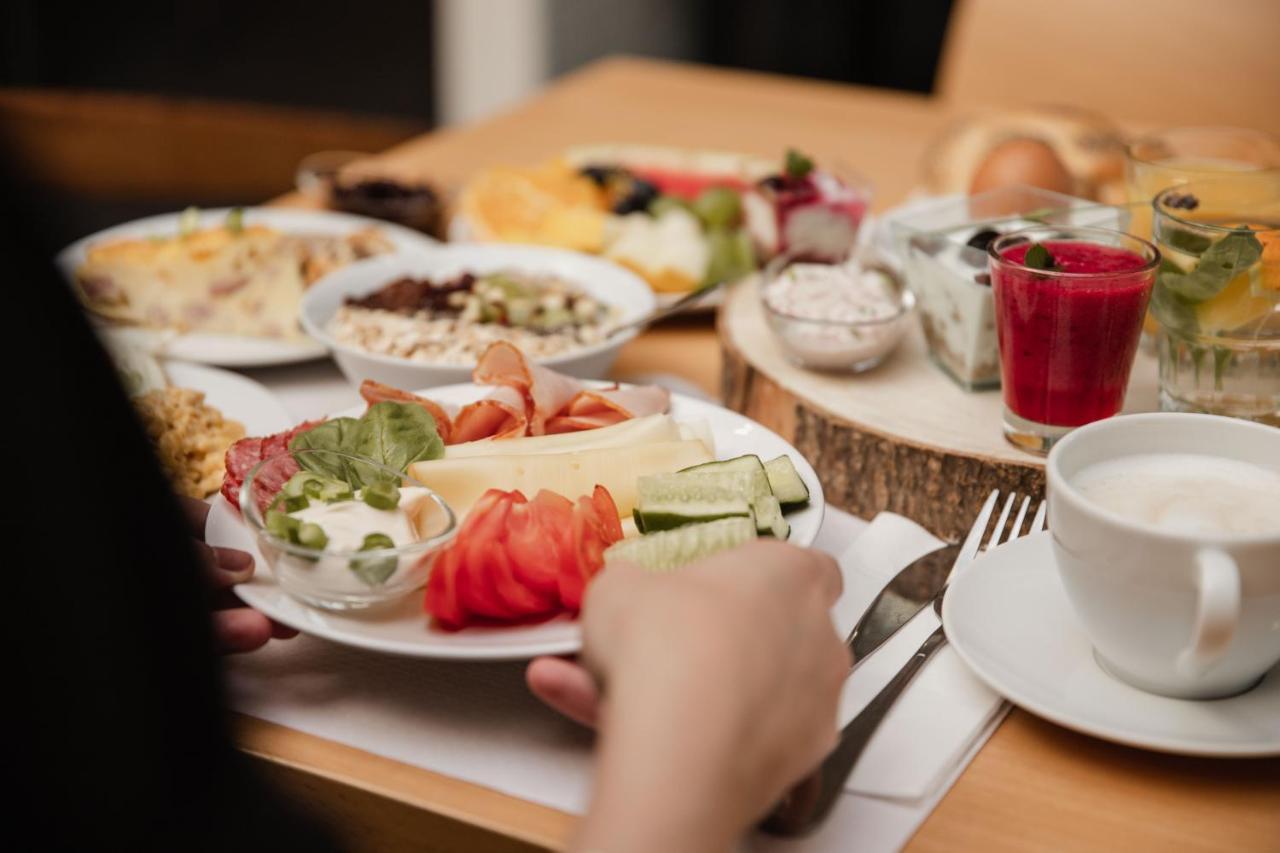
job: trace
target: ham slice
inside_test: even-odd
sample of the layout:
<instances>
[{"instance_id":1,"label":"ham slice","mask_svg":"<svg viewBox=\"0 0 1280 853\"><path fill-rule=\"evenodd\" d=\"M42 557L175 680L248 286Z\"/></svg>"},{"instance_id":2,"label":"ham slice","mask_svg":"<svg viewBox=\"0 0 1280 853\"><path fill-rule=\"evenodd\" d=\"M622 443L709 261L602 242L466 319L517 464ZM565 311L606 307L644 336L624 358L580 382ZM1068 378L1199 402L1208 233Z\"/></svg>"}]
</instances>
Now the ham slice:
<instances>
[{"instance_id":1,"label":"ham slice","mask_svg":"<svg viewBox=\"0 0 1280 853\"><path fill-rule=\"evenodd\" d=\"M414 403L424 408L434 419L438 433L445 444L455 443L456 439L451 438L454 428L453 420L447 410L438 403L411 393L367 378L361 383L360 390L361 397L371 406L377 402L390 401Z\"/></svg>"},{"instance_id":2,"label":"ham slice","mask_svg":"<svg viewBox=\"0 0 1280 853\"><path fill-rule=\"evenodd\" d=\"M509 386L500 386L492 391L488 397L467 405L460 410L454 422L449 445L491 438L496 439L522 437L527 434L529 426L526 400L521 391Z\"/></svg>"},{"instance_id":3,"label":"ham slice","mask_svg":"<svg viewBox=\"0 0 1280 853\"><path fill-rule=\"evenodd\" d=\"M668 411L671 392L659 386L640 386L623 389L615 386L611 389L584 389L575 396L561 413L547 422L545 431L550 434L594 429L613 425L632 418L642 417Z\"/></svg>"},{"instance_id":4,"label":"ham slice","mask_svg":"<svg viewBox=\"0 0 1280 853\"><path fill-rule=\"evenodd\" d=\"M479 358L473 374L473 381L478 384L507 386L520 392L527 402L528 434L534 436L546 434L547 422L565 409L582 389L581 382L537 364L529 362L518 348L506 341L499 341L490 345Z\"/></svg>"}]
</instances>

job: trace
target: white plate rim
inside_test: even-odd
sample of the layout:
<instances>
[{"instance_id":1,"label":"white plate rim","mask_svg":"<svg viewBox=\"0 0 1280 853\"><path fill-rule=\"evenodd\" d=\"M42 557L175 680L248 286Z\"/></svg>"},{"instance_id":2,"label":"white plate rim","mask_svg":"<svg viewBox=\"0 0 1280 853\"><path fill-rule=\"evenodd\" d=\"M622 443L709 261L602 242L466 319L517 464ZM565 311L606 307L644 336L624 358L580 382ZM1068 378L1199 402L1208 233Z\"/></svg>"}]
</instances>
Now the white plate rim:
<instances>
[{"instance_id":1,"label":"white plate rim","mask_svg":"<svg viewBox=\"0 0 1280 853\"><path fill-rule=\"evenodd\" d=\"M1013 684L1002 676L996 667L988 664L987 657L966 642L966 630L956 609L964 607L969 588L999 580L995 573L1011 571L1008 567L1019 561L1012 571L1056 573L1051 550L1052 532L1042 531L1012 542L981 555L953 580L944 602L942 622L949 643L974 674L990 688L1025 710L1062 727L1117 744L1170 754L1223 758L1280 757L1280 735L1270 740L1238 743L1147 735L1139 731L1121 729L1105 722L1064 711L1029 690ZM1113 679L1114 685L1139 697L1173 703L1198 701L1167 698L1148 694ZM1214 701L1222 703L1234 701L1252 695L1247 693ZM1266 678L1280 678L1279 668L1271 671Z\"/></svg>"},{"instance_id":2,"label":"white plate rim","mask_svg":"<svg viewBox=\"0 0 1280 853\"><path fill-rule=\"evenodd\" d=\"M262 383L236 372L200 363L175 360L160 361L161 367L172 386L196 390L206 394L206 402L217 407L225 417L241 422L249 435L276 433L290 428L297 422L276 396ZM237 405L218 401L233 396ZM228 394L222 394L219 385L228 390Z\"/></svg>"},{"instance_id":3,"label":"white plate rim","mask_svg":"<svg viewBox=\"0 0 1280 853\"><path fill-rule=\"evenodd\" d=\"M261 367L300 363L328 356L327 348L309 337L295 342L204 333L177 334L165 342L163 356L186 361L224 367ZM342 212L301 208L243 206L242 210L247 224L261 224L287 231L299 230L332 235L348 234L368 227L376 227L388 237L396 252L430 250L440 245L436 239L398 224ZM57 253L55 262L70 287L74 285L74 271L83 261L89 245L106 240L177 231L182 211L144 217L108 227L72 242ZM198 227L205 228L220 224L235 207L199 209Z\"/></svg>"},{"instance_id":4,"label":"white plate rim","mask_svg":"<svg viewBox=\"0 0 1280 853\"><path fill-rule=\"evenodd\" d=\"M622 322L634 322L661 306L653 292L637 274L598 255L545 246L499 243L450 243L439 245L428 251L408 251L363 259L338 270L316 282L303 296L299 317L304 328L312 338L330 351L340 351L387 366L444 370L467 369L454 364L422 361L364 351L338 341L325 329L333 315L322 318L312 309L324 290L338 287L335 283L379 266L389 266L401 270L387 275L430 275L429 267L473 255L508 256L502 264L525 269L553 266L582 266L581 273L556 272L565 280L592 280L592 271L613 276L619 281L630 281L642 299L648 298L643 310L629 313ZM618 349L636 337L642 331L633 328L598 343L555 356L534 359L537 363L553 368L574 361L593 358L611 349ZM355 290L348 283L345 295L369 290ZM413 266L417 273L404 269Z\"/></svg>"},{"instance_id":5,"label":"white plate rim","mask_svg":"<svg viewBox=\"0 0 1280 853\"><path fill-rule=\"evenodd\" d=\"M289 598L294 606L285 611L276 607L273 598L285 594L270 580L272 593L265 593L249 584L238 586L236 591L241 600L278 622L330 641L370 651L415 658L495 661L526 660L536 656L573 654L581 650L581 636L577 621L561 617L527 628L533 631L551 626L569 628L567 632L544 641L536 638L517 646L456 645L440 647L440 638L452 635L440 633L431 644L380 639L334 629L319 620L326 614ZM672 409L693 408L692 412L674 415L683 419L696 419L698 410L711 410L738 422L731 430L750 428L785 447L810 491L810 506L801 511L809 521L806 535L789 540L796 544L811 546L821 528L825 513L825 498L816 472L795 447L771 430L745 416L716 404L672 393ZM251 541L238 513L219 495L215 500L205 527L209 544L242 547L245 541ZM457 402L450 397L473 399L492 389L470 382L420 391L446 402ZM361 414L363 407L357 406L330 415L336 417ZM231 532L224 536L224 524L234 524L230 531L239 531L240 541L233 540ZM425 615L421 615L422 636L430 641ZM257 569L269 580L270 570L260 565ZM504 628L485 628L472 630L502 632ZM422 593L418 590L406 597L413 600ZM713 432L719 444L721 430ZM612 383L586 383L598 387Z\"/></svg>"}]
</instances>

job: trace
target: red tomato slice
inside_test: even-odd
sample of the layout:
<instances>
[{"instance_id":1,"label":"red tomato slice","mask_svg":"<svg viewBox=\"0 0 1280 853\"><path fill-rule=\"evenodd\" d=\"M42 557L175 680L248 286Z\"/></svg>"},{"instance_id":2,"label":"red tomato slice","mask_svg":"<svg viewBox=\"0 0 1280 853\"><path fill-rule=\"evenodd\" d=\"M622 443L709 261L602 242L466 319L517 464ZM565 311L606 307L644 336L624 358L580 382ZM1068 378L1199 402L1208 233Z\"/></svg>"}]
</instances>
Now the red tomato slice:
<instances>
[{"instance_id":1,"label":"red tomato slice","mask_svg":"<svg viewBox=\"0 0 1280 853\"><path fill-rule=\"evenodd\" d=\"M517 578L512 560L505 543L495 541L488 543L487 554L488 560L487 567L498 596L509 611L518 617L535 617L555 614L558 610L558 599L553 595L545 595L530 588Z\"/></svg>"},{"instance_id":2,"label":"red tomato slice","mask_svg":"<svg viewBox=\"0 0 1280 853\"><path fill-rule=\"evenodd\" d=\"M592 495L579 498L576 503L562 496L543 490L530 502L518 491L489 490L481 497L461 525L455 540L438 555L427 587L425 607L445 628L460 628L477 619L506 621L531 619L580 609L587 583L603 565L605 548L623 537L614 501L605 488L597 486Z\"/></svg>"},{"instance_id":3,"label":"red tomato slice","mask_svg":"<svg viewBox=\"0 0 1280 853\"><path fill-rule=\"evenodd\" d=\"M449 547L458 547L465 581L462 587L462 605L474 614L495 619L503 619L521 615L509 609L499 592L490 559L490 546L501 541L506 522L517 496L522 504L525 500L518 492L510 493L497 492L497 499L480 512L469 515L465 538L461 533Z\"/></svg>"},{"instance_id":4,"label":"red tomato slice","mask_svg":"<svg viewBox=\"0 0 1280 853\"><path fill-rule=\"evenodd\" d=\"M508 519L506 535L506 550L511 559L514 577L537 595L558 602L557 579L560 569L562 546L555 535L557 525L568 526L571 522L571 508L562 521L552 519L559 509L547 506L542 497L547 492L541 492L530 504L517 508Z\"/></svg>"},{"instance_id":5,"label":"red tomato slice","mask_svg":"<svg viewBox=\"0 0 1280 853\"><path fill-rule=\"evenodd\" d=\"M448 548L437 555L431 570L425 596L424 606L427 612L446 629L455 629L463 626L466 617L459 601L458 588L458 569L457 552Z\"/></svg>"}]
</instances>

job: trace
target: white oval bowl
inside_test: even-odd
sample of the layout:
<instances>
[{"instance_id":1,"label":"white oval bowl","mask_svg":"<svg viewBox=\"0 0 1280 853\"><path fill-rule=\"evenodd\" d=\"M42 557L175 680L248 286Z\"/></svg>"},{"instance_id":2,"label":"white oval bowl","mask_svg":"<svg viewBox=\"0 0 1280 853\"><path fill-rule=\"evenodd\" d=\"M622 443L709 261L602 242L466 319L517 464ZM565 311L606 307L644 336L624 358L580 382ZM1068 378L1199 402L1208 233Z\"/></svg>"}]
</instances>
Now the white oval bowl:
<instances>
[{"instance_id":1,"label":"white oval bowl","mask_svg":"<svg viewBox=\"0 0 1280 853\"><path fill-rule=\"evenodd\" d=\"M300 319L306 332L328 348L345 376L355 385L368 378L401 388L425 388L470 381L473 366L435 363L370 353L336 341L326 327L346 297L362 297L403 276L444 280L466 272L481 274L509 270L538 275L552 275L573 283L597 300L620 310L619 323L625 323L641 318L656 308L653 293L641 277L611 262L580 253L545 247L489 244L454 244L426 251L407 252L376 257L344 267L316 282L303 297ZM538 361L560 372L580 378L592 379L605 378L622 346L637 334L628 330L598 344Z\"/></svg>"}]
</instances>

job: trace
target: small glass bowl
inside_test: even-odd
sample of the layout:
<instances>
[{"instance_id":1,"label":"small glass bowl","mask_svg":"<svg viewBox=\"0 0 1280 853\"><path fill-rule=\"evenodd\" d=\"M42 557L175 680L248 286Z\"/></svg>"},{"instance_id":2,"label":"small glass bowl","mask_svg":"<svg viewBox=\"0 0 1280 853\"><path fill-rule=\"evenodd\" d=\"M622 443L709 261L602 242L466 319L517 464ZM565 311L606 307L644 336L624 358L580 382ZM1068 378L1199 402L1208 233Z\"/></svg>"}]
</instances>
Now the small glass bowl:
<instances>
[{"instance_id":1,"label":"small glass bowl","mask_svg":"<svg viewBox=\"0 0 1280 853\"><path fill-rule=\"evenodd\" d=\"M358 456L327 450L298 450L270 457L253 468L245 479L240 494L241 515L255 535L260 553L282 589L305 603L323 609L345 611L362 609L401 598L425 586L434 556L454 537L457 522L451 508L431 490L416 512L416 528L428 534L418 541L397 547L362 551L307 547L277 537L267 530L263 511L291 476L309 459L322 470L334 470L357 463L366 476L372 471L404 486L427 487L407 475ZM396 560L396 568L382 583L371 583L352 568L358 563L366 566L385 560Z\"/></svg>"},{"instance_id":2,"label":"small glass bowl","mask_svg":"<svg viewBox=\"0 0 1280 853\"><path fill-rule=\"evenodd\" d=\"M883 277L898 300L895 313L883 318L859 321L824 319L787 312L771 304L768 297L769 288L792 264L805 263L804 259L789 255L776 258L767 265L762 274L761 300L766 319L787 359L798 366L821 371L859 373L872 369L886 359L898 345L908 330L915 297L902 285L901 279L889 268L878 264L864 264L854 260L829 266L834 270L842 270L851 275Z\"/></svg>"}]
</instances>

